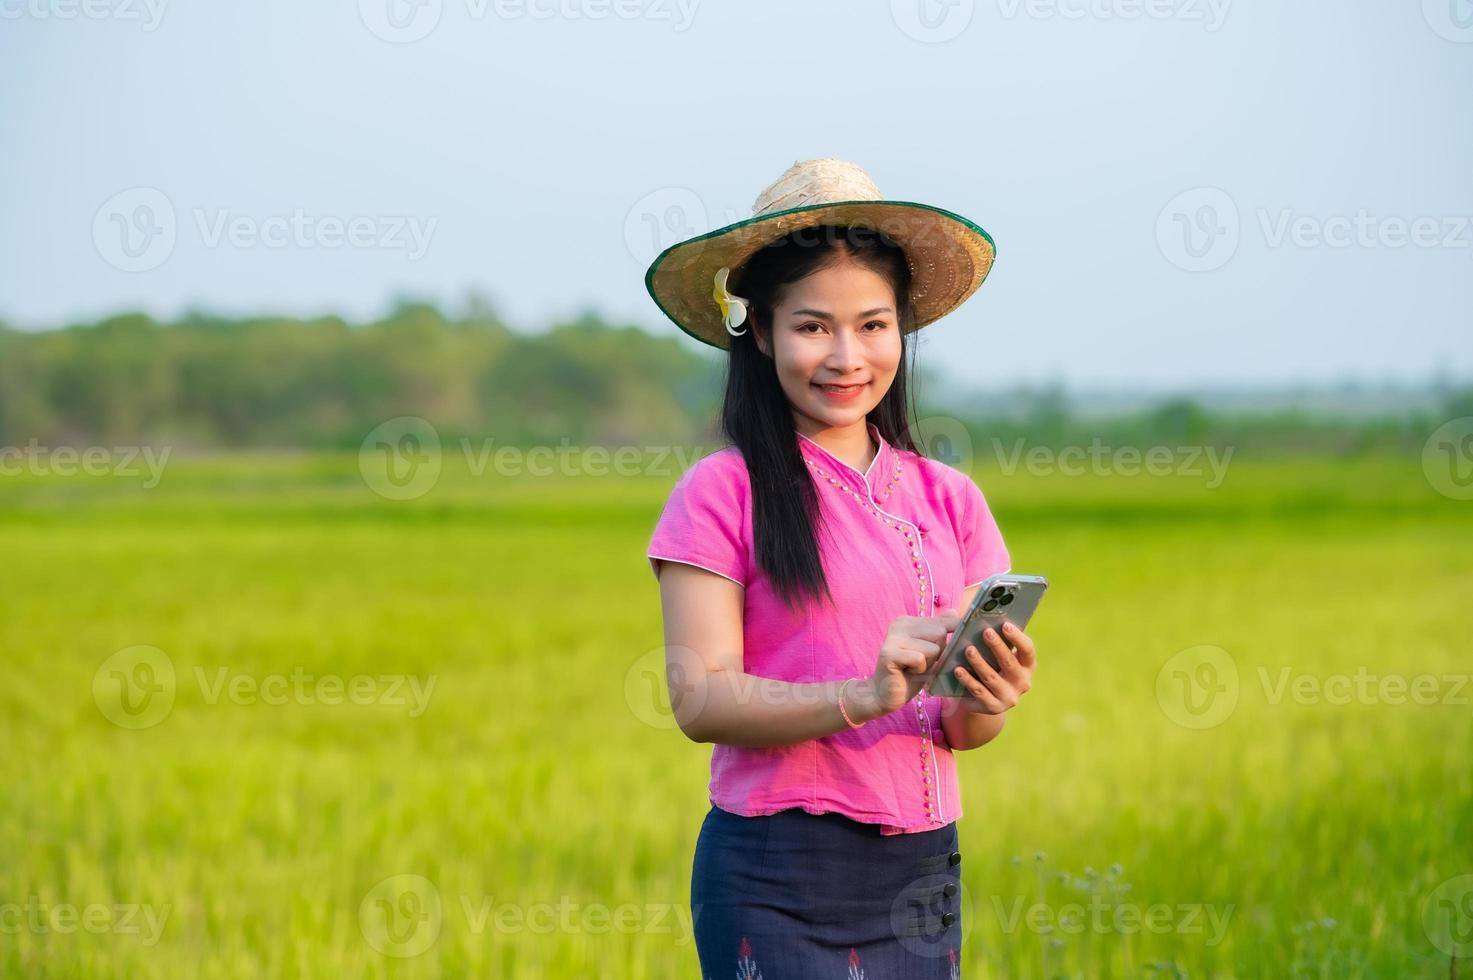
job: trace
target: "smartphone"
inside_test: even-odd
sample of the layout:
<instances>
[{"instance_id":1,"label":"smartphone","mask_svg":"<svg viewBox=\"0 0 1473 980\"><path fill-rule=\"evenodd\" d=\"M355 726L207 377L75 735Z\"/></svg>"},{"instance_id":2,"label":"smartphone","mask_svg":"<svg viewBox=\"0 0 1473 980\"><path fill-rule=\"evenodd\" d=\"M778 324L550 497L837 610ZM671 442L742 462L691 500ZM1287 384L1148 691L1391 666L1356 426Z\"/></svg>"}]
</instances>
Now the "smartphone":
<instances>
[{"instance_id":1,"label":"smartphone","mask_svg":"<svg viewBox=\"0 0 1473 980\"><path fill-rule=\"evenodd\" d=\"M964 697L970 694L954 674L955 667L960 666L972 671L965 652L969 645L975 645L982 656L994 669L1001 670L994 654L983 638L983 631L991 626L1001 634L1002 623L1009 622L1021 629L1025 629L1048 587L1047 579L1040 576L1000 573L985 580L979 588L972 603L939 659L923 689L937 697Z\"/></svg>"}]
</instances>

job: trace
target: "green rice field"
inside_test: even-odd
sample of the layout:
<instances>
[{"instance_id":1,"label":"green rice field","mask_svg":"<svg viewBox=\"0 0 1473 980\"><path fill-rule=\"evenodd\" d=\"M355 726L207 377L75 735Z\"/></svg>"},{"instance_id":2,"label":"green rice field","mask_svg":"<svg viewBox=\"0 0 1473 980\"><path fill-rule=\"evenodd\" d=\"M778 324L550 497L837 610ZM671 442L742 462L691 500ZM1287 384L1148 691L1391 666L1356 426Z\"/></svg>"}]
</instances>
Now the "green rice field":
<instances>
[{"instance_id":1,"label":"green rice field","mask_svg":"<svg viewBox=\"0 0 1473 980\"><path fill-rule=\"evenodd\" d=\"M689 893L692 850L705 811L710 746L688 742L673 724L663 692L659 591L642 551L677 472L668 461L636 475L494 475L450 453L433 485L404 500L367 477L358 455L237 455L171 459L154 486L142 475L26 473L0 479L0 976L13 977L697 978ZM1415 457L1231 461L1219 486L1198 475L975 469L1020 572L1048 575L1053 586L1030 631L1040 650L1035 685L995 742L962 755L963 977L1473 977L1473 502L1438 494Z\"/></svg>"}]
</instances>

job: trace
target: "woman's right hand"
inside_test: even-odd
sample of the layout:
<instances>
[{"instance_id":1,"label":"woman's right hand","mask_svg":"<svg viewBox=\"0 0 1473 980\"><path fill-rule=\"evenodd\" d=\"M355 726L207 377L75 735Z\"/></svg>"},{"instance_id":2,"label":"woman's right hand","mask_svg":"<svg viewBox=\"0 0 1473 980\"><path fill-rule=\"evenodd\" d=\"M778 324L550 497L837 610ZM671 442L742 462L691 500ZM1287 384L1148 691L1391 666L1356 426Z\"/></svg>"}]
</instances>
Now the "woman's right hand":
<instances>
[{"instance_id":1,"label":"woman's right hand","mask_svg":"<svg viewBox=\"0 0 1473 980\"><path fill-rule=\"evenodd\" d=\"M961 617L947 608L932 617L900 616L892 622L878 656L874 671L864 688L865 701L860 710L866 720L883 716L901 708L917 694L940 655L949 634L961 624Z\"/></svg>"}]
</instances>

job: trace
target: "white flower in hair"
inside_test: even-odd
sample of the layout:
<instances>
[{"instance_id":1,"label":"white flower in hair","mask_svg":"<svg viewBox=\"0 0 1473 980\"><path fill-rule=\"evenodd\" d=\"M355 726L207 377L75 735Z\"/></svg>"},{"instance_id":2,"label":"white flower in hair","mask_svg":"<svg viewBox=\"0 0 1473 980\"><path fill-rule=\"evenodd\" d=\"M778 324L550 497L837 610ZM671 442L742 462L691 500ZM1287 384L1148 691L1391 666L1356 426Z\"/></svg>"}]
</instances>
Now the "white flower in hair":
<instances>
[{"instance_id":1,"label":"white flower in hair","mask_svg":"<svg viewBox=\"0 0 1473 980\"><path fill-rule=\"evenodd\" d=\"M746 321L750 304L749 300L733 295L726 290L730 267L723 267L715 273L715 287L713 295L721 313L726 330L733 336L740 336L748 331L733 329Z\"/></svg>"}]
</instances>

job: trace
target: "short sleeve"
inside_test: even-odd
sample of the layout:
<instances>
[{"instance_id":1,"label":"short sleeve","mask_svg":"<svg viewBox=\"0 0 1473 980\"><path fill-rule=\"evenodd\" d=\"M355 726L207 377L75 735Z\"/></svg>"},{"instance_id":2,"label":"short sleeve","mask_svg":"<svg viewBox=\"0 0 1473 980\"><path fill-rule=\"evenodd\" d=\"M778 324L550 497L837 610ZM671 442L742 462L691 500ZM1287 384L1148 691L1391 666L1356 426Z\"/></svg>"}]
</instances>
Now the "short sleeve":
<instances>
[{"instance_id":1,"label":"short sleeve","mask_svg":"<svg viewBox=\"0 0 1473 980\"><path fill-rule=\"evenodd\" d=\"M961 543L965 587L970 588L981 583L992 575L1011 570L1011 559L1003 538L982 492L970 478L966 476Z\"/></svg>"},{"instance_id":2,"label":"short sleeve","mask_svg":"<svg viewBox=\"0 0 1473 980\"><path fill-rule=\"evenodd\" d=\"M672 490L653 532L647 551L652 572L658 577L658 560L676 561L697 566L719 574L745 587L747 583L750 548L748 495L749 484L744 463L740 456L718 453L700 460L683 474Z\"/></svg>"}]
</instances>

